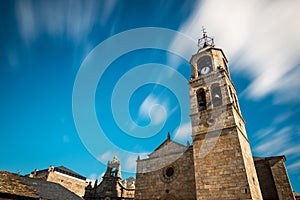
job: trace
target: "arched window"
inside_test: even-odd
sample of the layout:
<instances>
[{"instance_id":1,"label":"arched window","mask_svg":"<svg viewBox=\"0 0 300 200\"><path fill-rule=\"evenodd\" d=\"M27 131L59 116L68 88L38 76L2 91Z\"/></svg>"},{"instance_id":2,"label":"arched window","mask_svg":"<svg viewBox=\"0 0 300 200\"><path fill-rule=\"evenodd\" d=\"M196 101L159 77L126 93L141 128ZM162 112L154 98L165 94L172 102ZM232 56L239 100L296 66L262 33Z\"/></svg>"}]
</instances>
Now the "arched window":
<instances>
[{"instance_id":1,"label":"arched window","mask_svg":"<svg viewBox=\"0 0 300 200\"><path fill-rule=\"evenodd\" d=\"M210 56L204 56L200 58L197 62L198 72L198 76L203 75L205 75L211 72L212 70L212 60Z\"/></svg>"},{"instance_id":2,"label":"arched window","mask_svg":"<svg viewBox=\"0 0 300 200\"><path fill-rule=\"evenodd\" d=\"M202 88L198 90L197 93L198 110L199 111L206 110L206 97L205 92L203 88Z\"/></svg>"},{"instance_id":3,"label":"arched window","mask_svg":"<svg viewBox=\"0 0 300 200\"><path fill-rule=\"evenodd\" d=\"M212 103L214 107L221 106L222 104L222 96L220 87L218 83L216 83L212 85L211 88Z\"/></svg>"},{"instance_id":4,"label":"arched window","mask_svg":"<svg viewBox=\"0 0 300 200\"><path fill-rule=\"evenodd\" d=\"M111 168L110 175L111 177L115 177L116 175L116 168Z\"/></svg>"}]
</instances>

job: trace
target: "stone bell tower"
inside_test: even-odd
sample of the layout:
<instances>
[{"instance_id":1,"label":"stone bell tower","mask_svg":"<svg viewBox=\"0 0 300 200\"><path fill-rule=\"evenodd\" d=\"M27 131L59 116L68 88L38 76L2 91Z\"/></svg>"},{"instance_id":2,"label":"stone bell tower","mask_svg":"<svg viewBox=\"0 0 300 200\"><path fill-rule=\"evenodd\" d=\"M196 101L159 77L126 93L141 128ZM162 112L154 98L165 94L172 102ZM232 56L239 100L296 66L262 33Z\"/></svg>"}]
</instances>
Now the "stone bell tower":
<instances>
[{"instance_id":1,"label":"stone bell tower","mask_svg":"<svg viewBox=\"0 0 300 200\"><path fill-rule=\"evenodd\" d=\"M192 123L192 130L196 193L197 199L253 199L257 200L262 199L262 197L256 172L250 147L245 128L245 124L240 109L236 93L236 89L231 80L228 68L228 62L221 48L215 47L213 39L207 36L206 32L203 29L203 36L199 41L199 49L197 53L193 55L190 61L192 71L192 75L189 82L190 92L190 115Z\"/></svg>"}]
</instances>

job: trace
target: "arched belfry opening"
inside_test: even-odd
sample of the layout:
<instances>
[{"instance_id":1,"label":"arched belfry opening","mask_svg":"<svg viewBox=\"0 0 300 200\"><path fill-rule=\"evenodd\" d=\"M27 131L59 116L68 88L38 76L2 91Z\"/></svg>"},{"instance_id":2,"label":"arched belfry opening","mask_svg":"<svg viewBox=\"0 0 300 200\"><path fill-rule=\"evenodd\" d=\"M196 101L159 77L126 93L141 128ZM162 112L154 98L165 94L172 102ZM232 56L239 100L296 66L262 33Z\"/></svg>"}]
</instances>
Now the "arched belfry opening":
<instances>
[{"instance_id":1,"label":"arched belfry opening","mask_svg":"<svg viewBox=\"0 0 300 200\"><path fill-rule=\"evenodd\" d=\"M213 85L212 83L211 90L212 103L214 107L221 106L222 104L222 98L221 89L218 83L214 83Z\"/></svg>"},{"instance_id":2,"label":"arched belfry opening","mask_svg":"<svg viewBox=\"0 0 300 200\"><path fill-rule=\"evenodd\" d=\"M197 95L198 109L199 111L206 110L207 106L206 105L206 97L205 90L202 88L201 88L197 91Z\"/></svg>"}]
</instances>

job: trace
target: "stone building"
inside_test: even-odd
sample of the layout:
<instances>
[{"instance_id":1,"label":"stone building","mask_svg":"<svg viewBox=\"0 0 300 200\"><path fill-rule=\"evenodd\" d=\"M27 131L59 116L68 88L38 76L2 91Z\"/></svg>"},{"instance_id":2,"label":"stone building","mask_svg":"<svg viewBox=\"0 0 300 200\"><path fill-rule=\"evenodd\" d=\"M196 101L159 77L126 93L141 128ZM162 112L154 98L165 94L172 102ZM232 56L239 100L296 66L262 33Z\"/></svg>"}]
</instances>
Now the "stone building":
<instances>
[{"instance_id":1,"label":"stone building","mask_svg":"<svg viewBox=\"0 0 300 200\"><path fill-rule=\"evenodd\" d=\"M96 181L94 185L94 187L92 187L91 183L86 187L86 191L84 197L85 200L115 200L119 199L126 200L124 199L132 200L134 199L135 187L135 179L132 177L127 178L129 179L122 180L121 171L121 166L120 162L115 155L112 161L108 161L107 168L107 169L99 185L97 181Z\"/></svg>"},{"instance_id":2,"label":"stone building","mask_svg":"<svg viewBox=\"0 0 300 200\"><path fill-rule=\"evenodd\" d=\"M262 194L264 199L268 200L275 199L293 199L294 197L292 189L284 163L286 159L285 160L285 156L275 156L277 157L272 157L264 158L254 157L254 160L257 173Z\"/></svg>"},{"instance_id":3,"label":"stone building","mask_svg":"<svg viewBox=\"0 0 300 200\"><path fill-rule=\"evenodd\" d=\"M38 170L37 169L27 176L34 178L38 178L51 182L57 183L63 186L76 194L82 198L85 192L85 188L88 184L87 180L86 182L86 177L82 176L79 174L63 166L56 167L50 166L48 169Z\"/></svg>"},{"instance_id":4,"label":"stone building","mask_svg":"<svg viewBox=\"0 0 300 200\"><path fill-rule=\"evenodd\" d=\"M227 199L251 199L255 200L268 199L293 200L294 198L284 164L285 160L283 156L267 158L253 158L245 128L245 122L242 116L235 87L230 77L227 59L221 48L215 47L213 40L203 32L203 37L199 41L199 50L190 60L192 75L189 81L190 95L190 114L192 125L192 133L193 145L181 145L171 140L169 136L147 159L137 159L136 189L135 194L135 200L145 199L150 200L159 199L164 200L168 199L175 200L183 199L187 200L198 199L212 200Z\"/></svg>"},{"instance_id":5,"label":"stone building","mask_svg":"<svg viewBox=\"0 0 300 200\"><path fill-rule=\"evenodd\" d=\"M29 200L82 200L82 198L78 196L64 187L59 184L51 182L41 179L27 177L18 175L18 174L8 172L0 170L0 200L20 199Z\"/></svg>"}]
</instances>

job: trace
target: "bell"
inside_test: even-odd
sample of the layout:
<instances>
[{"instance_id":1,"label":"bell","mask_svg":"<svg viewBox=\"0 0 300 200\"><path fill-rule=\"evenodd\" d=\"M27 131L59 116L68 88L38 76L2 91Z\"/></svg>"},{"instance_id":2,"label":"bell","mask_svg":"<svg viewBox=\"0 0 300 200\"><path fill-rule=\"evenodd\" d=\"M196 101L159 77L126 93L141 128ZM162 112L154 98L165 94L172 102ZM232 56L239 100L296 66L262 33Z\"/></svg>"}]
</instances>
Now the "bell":
<instances>
[{"instance_id":1,"label":"bell","mask_svg":"<svg viewBox=\"0 0 300 200\"><path fill-rule=\"evenodd\" d=\"M221 98L219 94L215 94L214 98L220 99Z\"/></svg>"},{"instance_id":2,"label":"bell","mask_svg":"<svg viewBox=\"0 0 300 200\"><path fill-rule=\"evenodd\" d=\"M202 100L200 100L199 103L200 106L205 106L205 102Z\"/></svg>"}]
</instances>

